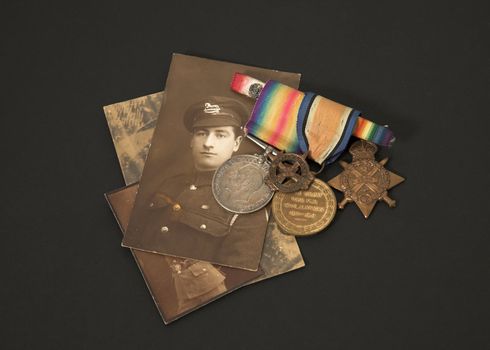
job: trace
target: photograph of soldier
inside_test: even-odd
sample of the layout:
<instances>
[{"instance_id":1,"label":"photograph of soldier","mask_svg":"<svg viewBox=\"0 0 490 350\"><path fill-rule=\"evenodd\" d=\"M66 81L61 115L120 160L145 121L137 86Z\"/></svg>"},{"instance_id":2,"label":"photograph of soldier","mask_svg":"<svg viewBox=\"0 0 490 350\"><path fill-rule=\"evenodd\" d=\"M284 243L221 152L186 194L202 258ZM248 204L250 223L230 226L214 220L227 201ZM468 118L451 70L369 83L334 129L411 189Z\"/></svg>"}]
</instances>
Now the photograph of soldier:
<instances>
[{"instance_id":1,"label":"photograph of soldier","mask_svg":"<svg viewBox=\"0 0 490 350\"><path fill-rule=\"evenodd\" d=\"M134 257L145 280L146 284L165 323L168 323L214 300L227 294L248 283L262 276L262 271L249 271L216 265L201 261L173 257L136 250L131 250ZM135 198L138 191L138 183L105 194L106 198L123 233L125 232L133 207Z\"/></svg>"},{"instance_id":2,"label":"photograph of soldier","mask_svg":"<svg viewBox=\"0 0 490 350\"><path fill-rule=\"evenodd\" d=\"M211 263L189 259L185 259L166 256L167 261L172 271L172 276L177 302L177 313L181 313L194 308L207 302L228 291L225 284L225 276L219 267L215 267Z\"/></svg>"},{"instance_id":3,"label":"photograph of soldier","mask_svg":"<svg viewBox=\"0 0 490 350\"><path fill-rule=\"evenodd\" d=\"M252 111L255 100L234 92L229 88L234 72L241 72L252 75L264 81L274 79L294 86L298 85L300 75L177 54L173 54L166 84L166 100L160 111L130 222L122 243L125 247L182 258L205 261L220 265L254 271L258 270L267 229L269 207L252 213L239 215L229 212L219 205L212 194L212 180L216 169L235 154L248 154L263 153L262 149L244 137L243 126ZM238 200L247 199L248 193ZM243 184L236 183L241 189ZM243 181L252 180L247 177Z\"/></svg>"},{"instance_id":4,"label":"photograph of soldier","mask_svg":"<svg viewBox=\"0 0 490 350\"><path fill-rule=\"evenodd\" d=\"M163 319L167 323L244 285L303 267L304 263L298 246L294 237L280 233L274 222L269 221L260 264L261 270L255 272L214 265L206 262L188 259L182 259L135 250L132 251L148 288ZM138 188L138 184L143 168L144 163L139 160L146 159L147 150L149 149L158 114L158 108L163 102L165 93L161 92L105 106L104 111L125 181L130 186L108 193L106 197L123 232L125 231L129 220ZM134 125L142 124L151 125L148 129L152 135L145 135L143 143L141 137L131 137L134 132ZM132 166L122 166L128 163Z\"/></svg>"},{"instance_id":5,"label":"photograph of soldier","mask_svg":"<svg viewBox=\"0 0 490 350\"><path fill-rule=\"evenodd\" d=\"M193 169L166 179L162 182L148 202L149 219L145 228L159 235L167 250L175 256L188 256L229 266L239 266L246 267L251 253L256 252L260 258L264 236L268 221L268 214L266 208L253 213L242 215L232 213L221 207L214 198L212 192L212 180L216 169L237 152L243 139L243 125L248 117L248 112L241 103L231 98L222 96L210 96L192 104L185 111L183 122L190 135L189 145L192 155ZM243 182L252 180L244 170ZM238 195L243 184L236 182ZM242 196L237 200L243 200Z\"/></svg>"}]
</instances>

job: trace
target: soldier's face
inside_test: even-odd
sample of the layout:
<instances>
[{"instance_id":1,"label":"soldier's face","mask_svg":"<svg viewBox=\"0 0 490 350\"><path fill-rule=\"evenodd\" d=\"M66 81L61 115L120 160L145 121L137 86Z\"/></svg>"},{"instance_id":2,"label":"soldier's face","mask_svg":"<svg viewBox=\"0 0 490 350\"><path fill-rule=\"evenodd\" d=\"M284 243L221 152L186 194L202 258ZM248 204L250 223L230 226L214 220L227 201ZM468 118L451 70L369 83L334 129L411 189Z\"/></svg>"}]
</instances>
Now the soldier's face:
<instances>
[{"instance_id":1,"label":"soldier's face","mask_svg":"<svg viewBox=\"0 0 490 350\"><path fill-rule=\"evenodd\" d=\"M195 166L197 170L206 171L215 170L231 157L234 152L238 150L242 137L242 136L235 137L234 128L231 126L225 126L221 127L208 127L195 129L193 135L191 142L192 154Z\"/></svg>"}]
</instances>

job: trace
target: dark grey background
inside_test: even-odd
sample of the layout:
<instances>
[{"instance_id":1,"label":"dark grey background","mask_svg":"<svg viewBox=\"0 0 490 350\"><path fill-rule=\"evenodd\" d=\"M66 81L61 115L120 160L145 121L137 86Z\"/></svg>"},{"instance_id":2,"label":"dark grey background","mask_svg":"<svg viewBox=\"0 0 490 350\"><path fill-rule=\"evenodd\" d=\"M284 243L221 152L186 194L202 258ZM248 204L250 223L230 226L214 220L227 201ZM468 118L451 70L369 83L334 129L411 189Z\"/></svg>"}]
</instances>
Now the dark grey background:
<instances>
[{"instance_id":1,"label":"dark grey background","mask_svg":"<svg viewBox=\"0 0 490 350\"><path fill-rule=\"evenodd\" d=\"M4 152L1 169L0 234L2 246L0 332L3 349L150 349L175 348L289 349L481 349L489 347L490 239L488 232L488 167L489 7L486 1L400 3L356 1L243 3L178 3L64 2L54 5L43 2L10 1L2 3L0 19L1 116L0 141ZM395 210L380 202L367 222L353 204L339 213L328 231L299 242L308 265L304 269L242 289L168 326L164 326L128 250L120 248L120 233L102 194L124 184L101 106L162 90L172 51L304 74L301 87L363 110L373 120L391 125L398 137L396 145L386 153L392 158L387 167L408 179L390 192L399 204ZM321 177L328 180L341 170L336 164Z\"/></svg>"}]
</instances>

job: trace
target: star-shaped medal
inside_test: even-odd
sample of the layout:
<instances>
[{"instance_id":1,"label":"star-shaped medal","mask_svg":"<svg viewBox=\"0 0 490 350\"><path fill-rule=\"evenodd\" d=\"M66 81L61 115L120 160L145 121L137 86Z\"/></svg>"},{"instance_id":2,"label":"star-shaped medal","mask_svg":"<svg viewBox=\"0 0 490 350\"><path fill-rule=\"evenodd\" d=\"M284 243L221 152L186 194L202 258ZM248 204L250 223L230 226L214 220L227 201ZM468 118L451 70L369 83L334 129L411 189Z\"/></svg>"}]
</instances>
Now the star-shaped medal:
<instances>
[{"instance_id":1,"label":"star-shaped medal","mask_svg":"<svg viewBox=\"0 0 490 350\"><path fill-rule=\"evenodd\" d=\"M377 146L370 142L363 140L358 140L350 147L349 152L353 156L353 160L350 164L340 160L341 167L345 168L343 172L328 182L329 185L344 193L344 198L338 205L339 209L343 209L345 205L350 202L355 202L367 220L377 202L382 200L387 203L390 207L395 207L396 201L390 198L387 191L405 180L404 178L392 172L385 169L384 165L388 162L388 157L378 162L375 159L375 154L377 150Z\"/></svg>"}]
</instances>

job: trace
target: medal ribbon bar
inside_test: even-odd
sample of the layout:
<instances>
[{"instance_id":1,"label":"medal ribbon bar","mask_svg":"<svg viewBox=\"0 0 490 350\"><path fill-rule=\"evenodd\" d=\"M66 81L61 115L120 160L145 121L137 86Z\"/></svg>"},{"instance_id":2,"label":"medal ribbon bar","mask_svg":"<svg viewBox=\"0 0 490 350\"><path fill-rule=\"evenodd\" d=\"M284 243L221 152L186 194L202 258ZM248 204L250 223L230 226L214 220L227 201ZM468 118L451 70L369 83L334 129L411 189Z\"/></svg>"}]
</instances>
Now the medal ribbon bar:
<instances>
[{"instance_id":1,"label":"medal ribbon bar","mask_svg":"<svg viewBox=\"0 0 490 350\"><path fill-rule=\"evenodd\" d=\"M319 164L324 162L331 163L344 151L352 135L384 146L389 146L394 142L395 138L391 130L361 117L361 112L310 92L305 93L273 80L264 83L252 77L236 72L231 85L232 90L241 94L257 99L250 118L246 125L246 132L282 151L296 153L304 153L309 152L309 157Z\"/></svg>"}]
</instances>

